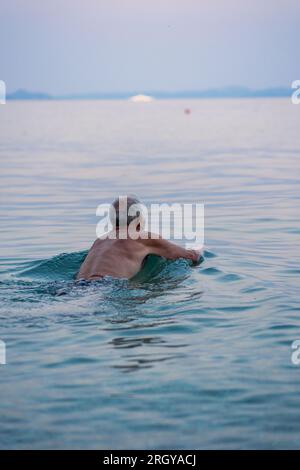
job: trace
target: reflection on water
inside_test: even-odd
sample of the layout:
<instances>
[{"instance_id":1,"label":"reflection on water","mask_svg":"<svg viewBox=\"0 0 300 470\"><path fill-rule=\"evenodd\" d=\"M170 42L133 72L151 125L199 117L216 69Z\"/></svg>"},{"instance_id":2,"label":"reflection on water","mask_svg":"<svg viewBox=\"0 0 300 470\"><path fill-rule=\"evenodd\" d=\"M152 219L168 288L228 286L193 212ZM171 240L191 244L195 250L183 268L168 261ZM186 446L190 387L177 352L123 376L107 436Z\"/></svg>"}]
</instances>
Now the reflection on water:
<instances>
[{"instance_id":1,"label":"reflection on water","mask_svg":"<svg viewBox=\"0 0 300 470\"><path fill-rule=\"evenodd\" d=\"M7 345L7 366L0 366L0 448L279 448L299 448L299 412L300 369L291 363L291 343L300 337L299 272L299 162L300 140L298 129L299 109L287 101L279 100L214 100L153 102L147 106L124 102L14 102L0 109L0 149L2 212L2 228L0 254L0 337ZM170 262L151 256L141 273L131 281L109 278L92 282L75 282L75 275L95 236L97 205L129 192L138 194L146 202L205 202L205 250L203 263L193 268L184 260ZM187 105L194 111L187 117L182 111Z\"/></svg>"}]
</instances>

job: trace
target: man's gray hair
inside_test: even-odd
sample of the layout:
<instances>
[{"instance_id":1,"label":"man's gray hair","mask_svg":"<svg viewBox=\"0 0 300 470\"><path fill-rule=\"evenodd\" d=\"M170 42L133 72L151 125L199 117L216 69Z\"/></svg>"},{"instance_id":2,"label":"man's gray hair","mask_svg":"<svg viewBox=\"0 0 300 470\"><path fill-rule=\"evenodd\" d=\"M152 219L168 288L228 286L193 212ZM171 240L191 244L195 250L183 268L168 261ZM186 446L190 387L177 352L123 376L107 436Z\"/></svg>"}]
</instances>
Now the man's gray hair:
<instances>
[{"instance_id":1,"label":"man's gray hair","mask_svg":"<svg viewBox=\"0 0 300 470\"><path fill-rule=\"evenodd\" d=\"M135 196L130 195L128 196L120 196L114 200L111 206L110 211L110 219L111 223L117 227L124 226L122 227L129 226L132 221L138 218L142 215L142 210L141 206L142 204L139 199ZM134 206L131 210L129 209Z\"/></svg>"}]
</instances>

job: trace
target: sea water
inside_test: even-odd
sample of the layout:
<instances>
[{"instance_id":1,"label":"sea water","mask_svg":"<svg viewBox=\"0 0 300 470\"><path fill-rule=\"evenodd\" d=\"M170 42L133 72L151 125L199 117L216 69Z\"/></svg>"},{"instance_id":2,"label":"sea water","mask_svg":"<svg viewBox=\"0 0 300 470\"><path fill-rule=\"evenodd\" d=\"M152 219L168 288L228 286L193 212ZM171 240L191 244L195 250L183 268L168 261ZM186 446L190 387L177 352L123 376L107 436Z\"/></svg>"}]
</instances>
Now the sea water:
<instances>
[{"instance_id":1,"label":"sea water","mask_svg":"<svg viewBox=\"0 0 300 470\"><path fill-rule=\"evenodd\" d=\"M6 347L6 364L0 364L0 448L94 448L172 448L240 448L300 448L300 367L292 358L292 343L300 337L299 277L300 273L300 106L292 105L289 99L157 101L148 104L111 101L9 102L0 108L1 223L0 265L0 339ZM108 279L100 282L74 284L74 277L96 235L97 205L127 193L135 193L146 203L203 203L205 207L205 243L204 262L193 268L184 259L172 262L157 258L150 259L141 274L131 281Z\"/></svg>"}]
</instances>

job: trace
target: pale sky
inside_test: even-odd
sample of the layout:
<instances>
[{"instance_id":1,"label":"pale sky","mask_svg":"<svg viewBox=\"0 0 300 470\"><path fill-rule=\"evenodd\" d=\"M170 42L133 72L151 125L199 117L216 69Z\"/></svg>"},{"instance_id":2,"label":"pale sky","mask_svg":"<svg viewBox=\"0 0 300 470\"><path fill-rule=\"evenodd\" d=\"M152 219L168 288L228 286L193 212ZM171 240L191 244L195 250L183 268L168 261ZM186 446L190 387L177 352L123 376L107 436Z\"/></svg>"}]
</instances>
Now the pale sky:
<instances>
[{"instance_id":1,"label":"pale sky","mask_svg":"<svg viewBox=\"0 0 300 470\"><path fill-rule=\"evenodd\" d=\"M9 92L19 88L58 94L71 93L161 90L168 91L201 89L237 85L259 88L274 86L289 87L292 81L300 78L300 0L295 0L1 0L0 7L1 24L0 29L0 79L5 81Z\"/></svg>"}]
</instances>

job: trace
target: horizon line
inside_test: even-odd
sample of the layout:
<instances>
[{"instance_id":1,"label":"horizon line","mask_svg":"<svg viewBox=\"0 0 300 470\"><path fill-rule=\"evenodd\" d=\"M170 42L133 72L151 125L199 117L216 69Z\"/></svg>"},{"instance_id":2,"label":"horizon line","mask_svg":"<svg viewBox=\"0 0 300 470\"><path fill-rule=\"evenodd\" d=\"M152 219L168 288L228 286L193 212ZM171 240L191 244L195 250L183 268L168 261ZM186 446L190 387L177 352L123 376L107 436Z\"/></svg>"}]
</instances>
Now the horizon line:
<instances>
[{"instance_id":1,"label":"horizon line","mask_svg":"<svg viewBox=\"0 0 300 470\"><path fill-rule=\"evenodd\" d=\"M241 98L280 97L286 97L291 96L292 92L291 88L279 86L275 87L257 88L251 88L240 86L228 86L226 87L218 87L195 90L179 90L175 91L155 90L136 91L98 92L64 93L66 94L52 94L45 92L30 91L26 89L19 89L13 92L7 94L6 99L11 100L73 100L96 99L105 99L103 100L118 99L125 100L140 94L150 96L155 99L168 99L209 98Z\"/></svg>"}]
</instances>

